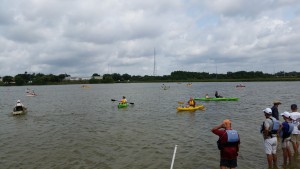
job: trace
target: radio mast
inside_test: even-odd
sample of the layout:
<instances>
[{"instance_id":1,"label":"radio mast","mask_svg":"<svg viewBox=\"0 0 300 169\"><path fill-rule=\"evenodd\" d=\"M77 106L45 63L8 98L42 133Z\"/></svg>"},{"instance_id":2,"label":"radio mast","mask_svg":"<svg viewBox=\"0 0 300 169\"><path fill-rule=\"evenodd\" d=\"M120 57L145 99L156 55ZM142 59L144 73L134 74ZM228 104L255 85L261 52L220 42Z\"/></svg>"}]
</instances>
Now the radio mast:
<instances>
[{"instance_id":1,"label":"radio mast","mask_svg":"<svg viewBox=\"0 0 300 169\"><path fill-rule=\"evenodd\" d=\"M153 76L156 76L156 58L155 54L156 56L155 47L154 50L154 65L153 72Z\"/></svg>"}]
</instances>

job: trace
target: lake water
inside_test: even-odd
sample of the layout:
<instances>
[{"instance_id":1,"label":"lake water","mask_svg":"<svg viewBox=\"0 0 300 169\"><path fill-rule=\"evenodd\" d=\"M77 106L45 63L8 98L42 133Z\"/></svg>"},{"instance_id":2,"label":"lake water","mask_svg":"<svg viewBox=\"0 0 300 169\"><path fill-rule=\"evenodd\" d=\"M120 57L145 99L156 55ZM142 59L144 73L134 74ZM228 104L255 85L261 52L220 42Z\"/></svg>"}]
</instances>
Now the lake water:
<instances>
[{"instance_id":1,"label":"lake water","mask_svg":"<svg viewBox=\"0 0 300 169\"><path fill-rule=\"evenodd\" d=\"M300 82L247 82L245 88L235 88L236 83L205 83L193 83L191 87L183 83L165 83L166 86L170 86L170 90L162 90L161 83L115 84L106 84L90 85L92 88L80 88L80 85L42 86L0 87L0 148L0 162L1 168L53 168L128 169L147 169L170 168L175 144L178 145L173 169L204 169L219 168L219 152L216 145L218 137L209 130L227 118L231 119L233 128L239 131L241 139L240 150L238 160L238 168L248 169L260 169L267 168L266 156L263 147L263 139L259 131L260 125L264 119L262 109L272 106L272 100L279 99L283 104L279 106L279 112L290 111L290 105L294 103L300 105ZM204 111L188 112L177 112L178 101L187 101L190 96L197 97L204 97L207 92L212 97L217 89L222 96L233 97L239 97L240 101L208 102L196 102L208 108ZM12 116L11 112L14 105L19 98L28 108L28 113L21 116ZM111 99L119 100L123 95L127 96L127 101L135 103L124 109L117 109L117 102L112 102ZM27 87L34 89L38 96L34 97L27 97L25 92ZM282 165L282 153L280 145L278 151L279 165ZM300 168L300 159L295 159L293 168Z\"/></svg>"}]
</instances>

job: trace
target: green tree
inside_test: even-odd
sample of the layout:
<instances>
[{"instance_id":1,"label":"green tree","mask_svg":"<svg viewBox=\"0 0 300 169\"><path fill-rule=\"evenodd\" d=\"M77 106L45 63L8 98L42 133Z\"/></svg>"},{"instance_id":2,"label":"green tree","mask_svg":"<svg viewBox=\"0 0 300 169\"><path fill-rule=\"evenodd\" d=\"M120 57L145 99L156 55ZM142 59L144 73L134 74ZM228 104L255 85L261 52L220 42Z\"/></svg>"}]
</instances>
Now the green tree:
<instances>
[{"instance_id":1,"label":"green tree","mask_svg":"<svg viewBox=\"0 0 300 169\"><path fill-rule=\"evenodd\" d=\"M25 84L25 80L23 79L22 75L16 75L15 77L15 81L16 85L20 86Z\"/></svg>"},{"instance_id":2,"label":"green tree","mask_svg":"<svg viewBox=\"0 0 300 169\"><path fill-rule=\"evenodd\" d=\"M4 76L2 79L3 82L7 84L11 83L12 81L13 83L13 77L11 76Z\"/></svg>"},{"instance_id":3,"label":"green tree","mask_svg":"<svg viewBox=\"0 0 300 169\"><path fill-rule=\"evenodd\" d=\"M126 80L126 81L131 79L131 76L129 74L125 73L126 74L123 74L121 78L124 80Z\"/></svg>"}]
</instances>

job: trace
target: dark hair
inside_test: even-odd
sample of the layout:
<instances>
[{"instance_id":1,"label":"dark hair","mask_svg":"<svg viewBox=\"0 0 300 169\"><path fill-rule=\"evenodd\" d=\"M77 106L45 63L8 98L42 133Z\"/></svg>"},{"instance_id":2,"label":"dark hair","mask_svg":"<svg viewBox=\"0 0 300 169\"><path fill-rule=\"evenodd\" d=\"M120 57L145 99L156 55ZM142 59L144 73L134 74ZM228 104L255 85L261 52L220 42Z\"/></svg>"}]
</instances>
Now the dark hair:
<instances>
[{"instance_id":1,"label":"dark hair","mask_svg":"<svg viewBox=\"0 0 300 169\"><path fill-rule=\"evenodd\" d=\"M292 111L293 110L297 109L297 105L296 104L292 104L291 107Z\"/></svg>"}]
</instances>

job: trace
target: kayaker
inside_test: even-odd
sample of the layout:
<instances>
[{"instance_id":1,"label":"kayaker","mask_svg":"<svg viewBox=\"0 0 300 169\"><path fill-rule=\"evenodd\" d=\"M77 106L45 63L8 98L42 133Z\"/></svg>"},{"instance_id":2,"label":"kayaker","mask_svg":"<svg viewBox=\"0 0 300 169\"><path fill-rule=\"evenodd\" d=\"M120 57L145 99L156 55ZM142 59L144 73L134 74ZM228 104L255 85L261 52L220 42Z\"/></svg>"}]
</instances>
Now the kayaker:
<instances>
[{"instance_id":1,"label":"kayaker","mask_svg":"<svg viewBox=\"0 0 300 169\"><path fill-rule=\"evenodd\" d=\"M188 102L188 105L194 107L195 107L196 104L195 101L191 96Z\"/></svg>"},{"instance_id":2,"label":"kayaker","mask_svg":"<svg viewBox=\"0 0 300 169\"><path fill-rule=\"evenodd\" d=\"M125 96L123 96L120 102L120 103L124 104L127 103L127 100Z\"/></svg>"},{"instance_id":3,"label":"kayaker","mask_svg":"<svg viewBox=\"0 0 300 169\"><path fill-rule=\"evenodd\" d=\"M220 151L220 157L221 155L220 164L220 168L223 169L228 168L233 169L237 167L237 158L239 149L240 139L240 138L236 130L231 129L231 122L228 118L219 125L211 129L211 131L215 134L219 136L219 140L217 142L218 148Z\"/></svg>"},{"instance_id":4,"label":"kayaker","mask_svg":"<svg viewBox=\"0 0 300 169\"><path fill-rule=\"evenodd\" d=\"M215 97L218 98L222 98L224 96L219 95L217 90L215 93Z\"/></svg>"},{"instance_id":5,"label":"kayaker","mask_svg":"<svg viewBox=\"0 0 300 169\"><path fill-rule=\"evenodd\" d=\"M208 99L210 98L208 94L206 94L205 98Z\"/></svg>"},{"instance_id":6,"label":"kayaker","mask_svg":"<svg viewBox=\"0 0 300 169\"><path fill-rule=\"evenodd\" d=\"M23 111L24 105L19 101L21 100L17 100L17 104L16 104L14 109L17 111Z\"/></svg>"}]
</instances>

